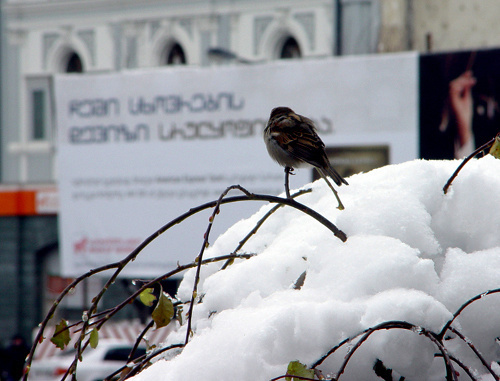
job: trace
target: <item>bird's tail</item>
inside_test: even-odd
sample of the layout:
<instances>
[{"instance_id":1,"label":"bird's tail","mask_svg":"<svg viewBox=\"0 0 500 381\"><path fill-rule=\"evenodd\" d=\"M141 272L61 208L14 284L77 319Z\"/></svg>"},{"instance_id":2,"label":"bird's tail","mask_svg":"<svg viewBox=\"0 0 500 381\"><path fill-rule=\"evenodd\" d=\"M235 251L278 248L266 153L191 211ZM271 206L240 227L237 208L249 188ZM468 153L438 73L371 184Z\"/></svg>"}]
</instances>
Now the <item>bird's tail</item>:
<instances>
[{"instance_id":1,"label":"bird's tail","mask_svg":"<svg viewBox=\"0 0 500 381\"><path fill-rule=\"evenodd\" d=\"M332 178L337 185L337 186L341 186L342 184L349 185L347 181L328 163L327 169L326 167L324 170L324 174L327 175Z\"/></svg>"}]
</instances>

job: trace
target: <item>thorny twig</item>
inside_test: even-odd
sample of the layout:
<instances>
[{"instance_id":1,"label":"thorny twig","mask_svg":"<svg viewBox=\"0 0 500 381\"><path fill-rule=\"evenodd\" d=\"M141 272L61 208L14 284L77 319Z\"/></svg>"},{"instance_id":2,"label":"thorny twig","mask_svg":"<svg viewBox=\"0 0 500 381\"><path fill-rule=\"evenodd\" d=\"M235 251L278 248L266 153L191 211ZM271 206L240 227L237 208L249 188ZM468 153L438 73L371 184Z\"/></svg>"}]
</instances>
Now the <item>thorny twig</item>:
<instances>
[{"instance_id":1,"label":"thorny twig","mask_svg":"<svg viewBox=\"0 0 500 381\"><path fill-rule=\"evenodd\" d=\"M354 353L369 337L373 333L380 330L401 329L411 331L426 337L434 343L442 353L447 371L446 376L447 381L456 380L456 375L453 366L445 348L444 347L441 342L436 339L434 334L426 329L404 321L388 321L367 329L354 337L343 341L344 344L351 342L357 337L361 336L354 346L351 348L345 357L343 362L337 373L336 377L331 379L337 381L344 372L347 365ZM313 369L320 365L323 361L338 349L342 345L337 345L311 367Z\"/></svg>"},{"instance_id":2,"label":"thorny twig","mask_svg":"<svg viewBox=\"0 0 500 381\"><path fill-rule=\"evenodd\" d=\"M174 349L179 348L183 348L185 344L174 344L154 351L148 355L146 354L139 357L134 360L134 367L128 372L122 375L119 380L124 380L129 378L135 375L144 369L144 368L152 359L165 352ZM126 368L130 368L129 364L126 364L118 369L114 372L107 376L104 381L114 380L117 375L123 372Z\"/></svg>"},{"instance_id":3,"label":"thorny twig","mask_svg":"<svg viewBox=\"0 0 500 381\"><path fill-rule=\"evenodd\" d=\"M303 212L314 218L334 233L336 237L343 241L347 239L346 235L327 219L313 210L293 200L273 196L254 194L247 191L238 185L227 188L231 189L238 189L243 192L243 196L228 197L209 202L193 208L169 222L147 238L127 256L121 260L89 271L77 278L69 285L63 291L54 302L45 318L40 325L32 347L26 359L26 370L23 376L23 381L27 380L30 368L37 345L43 340L43 334L48 323L63 298L83 280L96 274L111 270L115 270L99 293L93 298L91 306L85 313L86 317L82 322L80 337L76 344L77 352L75 359L67 374L76 372L77 359L81 358L82 353L89 344L88 340L81 346L87 332L87 328L93 325L98 329L131 300L135 299L144 289L185 269L193 267L193 264L182 266L144 285L124 302L112 309L96 322L94 318L103 314L97 312L97 306L107 290L115 281L124 268L140 254L145 247L173 226L180 223L198 212L214 207L219 208L222 204L245 201L265 201L290 206ZM225 259L248 258L252 255L233 255L220 257ZM199 260L195 265L200 266L211 261ZM204 246L208 241L204 239Z\"/></svg>"},{"instance_id":4,"label":"thorny twig","mask_svg":"<svg viewBox=\"0 0 500 381\"><path fill-rule=\"evenodd\" d=\"M274 196L258 195L250 193L244 188L238 185L234 185L227 188L221 195L217 201L212 214L209 219L209 224L204 236L204 241L198 257L197 256L198 261L201 261L205 248L208 246L208 239L215 216L219 213L220 207L230 190L238 190L242 192L250 199L258 198L256 199L264 198L270 201L276 200L280 205L285 204L296 208L312 216L329 228L334 234L336 236L344 242L347 238L344 233L336 228L332 223L321 215L315 212L304 205L297 202L291 198L284 199ZM185 343L187 345L191 334L192 314L195 300L197 296L197 287L199 280L201 268L201 263L197 268L194 283L191 301L188 312L188 320ZM254 234L251 231L250 234Z\"/></svg>"},{"instance_id":5,"label":"thorny twig","mask_svg":"<svg viewBox=\"0 0 500 381\"><path fill-rule=\"evenodd\" d=\"M466 343L483 365L493 377L494 380L499 381L500 377L495 373L485 359L470 341L462 333L450 326L460 314L469 306L476 301L480 300L489 295L500 293L500 288L484 292L473 297L467 301L454 313L452 318L445 324L439 334L434 333L422 327L416 326L410 323L402 321L386 322L382 323L377 326L368 328L359 333L344 340L333 347L317 361L311 365L311 369L315 369L319 366L331 355L344 345L351 343L359 337L361 337L349 351L344 360L337 374L337 378L332 379L337 380L339 376L343 373L355 350L374 332L378 330L391 329L401 329L410 330L421 335L425 336L429 339L437 346L441 353L435 356L443 357L447 370L447 380L454 380L455 374L453 370L452 361L456 363L469 375L471 372L465 365L457 359L451 356L443 343L444 337L447 331L450 331Z\"/></svg>"},{"instance_id":6,"label":"thorny twig","mask_svg":"<svg viewBox=\"0 0 500 381\"><path fill-rule=\"evenodd\" d=\"M466 163L482 151L490 147L494 143L495 139L496 138L494 138L489 141L478 148L463 160L462 162L457 168L453 174L448 180L443 189L444 194L447 194L447 192L453 181L457 176L460 171L465 165Z\"/></svg>"},{"instance_id":7,"label":"thorny twig","mask_svg":"<svg viewBox=\"0 0 500 381\"><path fill-rule=\"evenodd\" d=\"M98 330L112 317L124 307L140 295L140 293L146 289L151 287L161 281L169 278L188 269L196 267L199 263L193 262L185 265L180 265L175 269L152 280L143 284L139 289L115 307L99 313L91 317L95 320L93 320L88 326L95 326ZM87 277L99 272L108 270L108 266L92 270L81 276L76 279L61 293L44 320L40 325L40 329L37 333L36 339L27 358L26 363L27 370L23 376L23 381L27 379L29 373L29 369L38 343L40 342L47 324L51 317L50 311L54 311L62 298L80 281ZM206 264L221 261L225 261L229 259L247 259L253 256L252 254L229 254L221 256L207 259L202 261L202 264ZM81 321L70 326L75 326L81 323ZM97 316L101 316L96 320L94 318ZM107 269L98 271L103 268Z\"/></svg>"},{"instance_id":8,"label":"thorny twig","mask_svg":"<svg viewBox=\"0 0 500 381\"><path fill-rule=\"evenodd\" d=\"M93 299L93 303L86 313L88 318L67 328L81 324L80 330L80 337L77 343L77 355L64 376L63 380L70 374L74 376L78 359L89 344L88 340L83 344L88 328L93 326L98 329L115 314L131 301L138 297L143 290L156 284L161 281L187 269L197 267L197 272L195 284L199 282L199 272L202 265L220 261L226 261L225 267L229 260L250 258L253 254L235 254L260 227L269 216L280 207L285 205L293 207L313 217L333 232L336 237L344 241L348 238L326 219L312 210L290 198L285 199L279 197L253 194L237 185L228 188L217 200L204 204L192 209L168 223L149 237L130 254L121 261L94 269L77 278L59 295L46 318L42 323L33 346L28 357L28 366L31 362L36 345L41 340L45 326L62 299L84 279L101 272L115 269L115 272L98 295ZM214 208L205 234L202 248L198 257L194 262L177 268L146 283L124 301L113 308L105 311L97 312L96 307L99 300L124 267L131 261L152 241L171 227L181 222L192 215L209 208ZM237 248L230 254L205 260L202 257L207 243L214 218L222 204L241 201L265 201L272 202L277 204L263 217L246 237L241 240ZM467 306L487 295L500 292L499 288L475 296L462 305L438 334L432 332L407 322L397 321L389 321L367 329L353 337L344 340L334 347L310 368L315 370L328 357L341 347L359 337L361 337L347 355L337 375L336 381L344 371L353 354L372 333L379 330L398 329L410 330L420 335L424 335L436 345L440 351L436 356L443 357L445 363L447 380L456 380L456 375L452 363L457 363L469 376L472 372L459 360L449 355L447 350L443 344L444 335L449 330L466 342L494 378L499 381L499 376L494 373L485 360L470 342L459 332L451 326L453 322ZM126 379L136 374L149 364L151 359L168 350L176 348L182 348L187 344L192 315L190 315L185 344L175 344L162 349L153 351L150 355L134 360L134 366L128 364L109 377L116 375L129 366L130 371L122 374L121 379ZM234 197L226 197L227 193L234 189L240 190L245 195ZM134 349L138 346L143 336L152 326L152 321L139 336L135 344ZM305 377L283 375L272 380L290 377L303 380L312 380ZM296 192L292 197L306 192L310 190ZM194 297L190 304L191 311L194 304ZM458 174L459 168L449 182ZM195 288L193 294L195 296L197 289ZM26 372L24 379L28 376Z\"/></svg>"},{"instance_id":9,"label":"thorny twig","mask_svg":"<svg viewBox=\"0 0 500 381\"><path fill-rule=\"evenodd\" d=\"M271 208L257 223L247 235L239 242L237 246L231 253L236 254L246 243L260 228L266 220L280 208L283 207L283 204L277 204ZM302 189L291 195L292 199L305 193L309 193L313 190L310 188L306 189ZM229 260L222 266L221 270L226 269L234 260Z\"/></svg>"},{"instance_id":10,"label":"thorny twig","mask_svg":"<svg viewBox=\"0 0 500 381\"><path fill-rule=\"evenodd\" d=\"M496 381L500 380L499 379L499 378L496 374L492 369L488 363L480 353L475 347L472 342L468 339L459 331L452 327L448 329L455 334L473 351L476 356L481 362L483 365L493 377Z\"/></svg>"},{"instance_id":11,"label":"thorny twig","mask_svg":"<svg viewBox=\"0 0 500 381\"><path fill-rule=\"evenodd\" d=\"M467 301L461 306L458 309L453 315L452 319L449 320L443 327L440 333L437 335L438 339L442 340L443 339L446 332L454 321L463 311L466 308L475 301L480 300L489 295L497 293L500 293L500 288L495 289L489 290L485 292L474 296Z\"/></svg>"},{"instance_id":12,"label":"thorny twig","mask_svg":"<svg viewBox=\"0 0 500 381\"><path fill-rule=\"evenodd\" d=\"M205 233L203 243L199 254L196 260L198 264L196 270L191 300L189 307L187 319L187 325L185 343L183 344L187 345L189 341L189 336L191 335L192 315L195 302L197 295L197 289L200 277L201 268L201 264L203 257L204 252L209 242L209 237L215 216L220 212L220 207L221 203L224 198L231 190L236 189L240 190L247 195L249 193L245 189L238 185L234 185L227 188L220 196L217 202L209 219L209 223Z\"/></svg>"},{"instance_id":13,"label":"thorny twig","mask_svg":"<svg viewBox=\"0 0 500 381\"><path fill-rule=\"evenodd\" d=\"M478 379L477 377L473 375L473 371L459 360L455 357L451 355L449 355L450 360L457 364L473 381L478 381ZM433 356L436 357L443 357L442 353L437 353Z\"/></svg>"},{"instance_id":14,"label":"thorny twig","mask_svg":"<svg viewBox=\"0 0 500 381\"><path fill-rule=\"evenodd\" d=\"M145 335L154 325L154 320L151 320L145 327L139 335L136 340L134 346L131 351L127 359L127 363L133 360L134 355L137 350L140 343L142 339Z\"/></svg>"}]
</instances>

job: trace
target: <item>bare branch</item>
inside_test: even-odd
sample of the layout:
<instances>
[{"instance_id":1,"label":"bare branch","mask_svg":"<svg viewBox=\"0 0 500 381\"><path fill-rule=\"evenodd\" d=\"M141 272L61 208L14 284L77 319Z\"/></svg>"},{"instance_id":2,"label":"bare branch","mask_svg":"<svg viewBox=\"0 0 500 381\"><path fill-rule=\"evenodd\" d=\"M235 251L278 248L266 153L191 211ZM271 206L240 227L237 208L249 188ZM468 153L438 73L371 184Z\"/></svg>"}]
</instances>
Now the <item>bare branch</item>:
<instances>
[{"instance_id":1,"label":"bare branch","mask_svg":"<svg viewBox=\"0 0 500 381\"><path fill-rule=\"evenodd\" d=\"M227 188L220 196L209 219L209 223L205 233L203 243L199 254L196 260L198 265L197 266L192 293L191 302L189 305L185 343L186 346L189 341L189 337L191 333L192 319L192 315L195 302L197 295L197 289L199 281L203 256L205 250L208 245L210 232L213 225L214 220L216 216L220 210L220 205L224 197L228 194L230 190L236 189L240 190L246 194L249 193L245 189L238 185L234 185Z\"/></svg>"},{"instance_id":2,"label":"bare branch","mask_svg":"<svg viewBox=\"0 0 500 381\"><path fill-rule=\"evenodd\" d=\"M446 332L457 317L461 314L463 310L476 301L480 300L485 297L492 294L499 293L500 293L500 288L490 290L483 293L477 295L473 297L464 303L453 315L452 319L451 319L446 323L441 331L437 336L439 340L443 340L444 336Z\"/></svg>"},{"instance_id":3,"label":"bare branch","mask_svg":"<svg viewBox=\"0 0 500 381\"><path fill-rule=\"evenodd\" d=\"M444 195L448 193L447 192L453 181L457 176L460 171L465 165L465 164L482 151L490 147L494 143L495 139L495 137L488 142L484 144L480 147L478 148L468 156L467 156L457 168L453 174L449 179L443 188Z\"/></svg>"},{"instance_id":4,"label":"bare branch","mask_svg":"<svg viewBox=\"0 0 500 381\"><path fill-rule=\"evenodd\" d=\"M351 338L345 340L340 344L337 345L319 360L310 367L313 369L320 365L326 358L332 354L343 345L351 342L361 335L360 338L349 351L346 355L342 364L337 373L335 380L337 381L344 372L347 365L355 352L369 337L373 333L380 330L399 329L408 330L424 336L426 337L434 343L442 353L446 368L446 377L447 381L452 381L456 380L456 375L452 364L446 349L433 333L427 330L426 329L404 321L388 321L367 329Z\"/></svg>"},{"instance_id":5,"label":"bare branch","mask_svg":"<svg viewBox=\"0 0 500 381\"><path fill-rule=\"evenodd\" d=\"M498 381L500 380L499 376L495 373L479 351L475 348L474 344L468 339L459 331L452 327L450 327L449 330L457 335L460 339L464 341L474 353L491 375L493 376L494 380Z\"/></svg>"},{"instance_id":6,"label":"bare branch","mask_svg":"<svg viewBox=\"0 0 500 381\"><path fill-rule=\"evenodd\" d=\"M236 254L246 243L260 228L269 217L273 214L280 208L284 206L283 204L278 204L273 207L261 218L250 232L242 239L234 250L232 254ZM291 195L291 199L301 195L307 193L309 193L313 190L310 188L306 189L302 189ZM231 264L233 260L229 260L222 266L221 270L225 269Z\"/></svg>"}]
</instances>

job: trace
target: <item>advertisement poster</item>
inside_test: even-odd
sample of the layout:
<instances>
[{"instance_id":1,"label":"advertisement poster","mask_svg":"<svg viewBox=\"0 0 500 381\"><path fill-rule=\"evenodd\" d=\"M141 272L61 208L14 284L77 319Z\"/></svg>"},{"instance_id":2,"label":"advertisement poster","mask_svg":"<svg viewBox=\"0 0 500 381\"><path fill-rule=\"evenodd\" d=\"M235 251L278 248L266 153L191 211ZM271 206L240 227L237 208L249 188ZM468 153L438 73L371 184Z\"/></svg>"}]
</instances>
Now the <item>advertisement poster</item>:
<instances>
[{"instance_id":1,"label":"advertisement poster","mask_svg":"<svg viewBox=\"0 0 500 381\"><path fill-rule=\"evenodd\" d=\"M423 55L420 59L420 153L422 158L429 159L445 159L462 158L493 138L500 130L500 109L499 105L500 89L500 49L488 50L465 51Z\"/></svg>"},{"instance_id":2,"label":"advertisement poster","mask_svg":"<svg viewBox=\"0 0 500 381\"><path fill-rule=\"evenodd\" d=\"M128 71L108 74L60 75L54 79L58 136L57 163L60 197L61 268L63 276L74 276L96 267L120 260L157 229L191 208L216 199L230 185L239 184L251 192L275 195L284 193L284 170L268 156L262 136L271 109L278 106L287 106L314 120L335 166L345 175L384 164L401 162L418 157L417 126L418 56L412 53L385 56L273 62L267 64L201 68L181 67ZM124 276L149 277L163 274L180 264L191 263L199 253L211 210L176 226L149 246L124 272ZM263 203L250 202L224 206L216 220L210 242L234 223L254 213ZM313 171L309 168L297 169L291 179L291 189L298 189L313 180Z\"/></svg>"}]
</instances>

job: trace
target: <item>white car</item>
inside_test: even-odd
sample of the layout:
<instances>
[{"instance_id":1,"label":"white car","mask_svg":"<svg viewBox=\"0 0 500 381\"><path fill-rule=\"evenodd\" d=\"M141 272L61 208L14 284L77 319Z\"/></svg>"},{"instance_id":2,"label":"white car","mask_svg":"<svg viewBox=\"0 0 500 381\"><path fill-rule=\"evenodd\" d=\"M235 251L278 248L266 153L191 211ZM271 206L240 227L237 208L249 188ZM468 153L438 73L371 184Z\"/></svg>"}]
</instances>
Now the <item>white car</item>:
<instances>
[{"instance_id":1,"label":"white car","mask_svg":"<svg viewBox=\"0 0 500 381\"><path fill-rule=\"evenodd\" d=\"M98 346L94 349L88 347L83 354L83 362L78 362L76 375L78 381L95 381L102 380L126 364L126 360L134 345L127 342L114 340L103 340L99 341ZM68 350L54 356L34 361L33 362L28 377L28 381L52 381L61 379L74 359L75 350ZM136 358L146 353L145 347L140 346L133 357ZM71 376L66 379L71 381Z\"/></svg>"}]
</instances>

